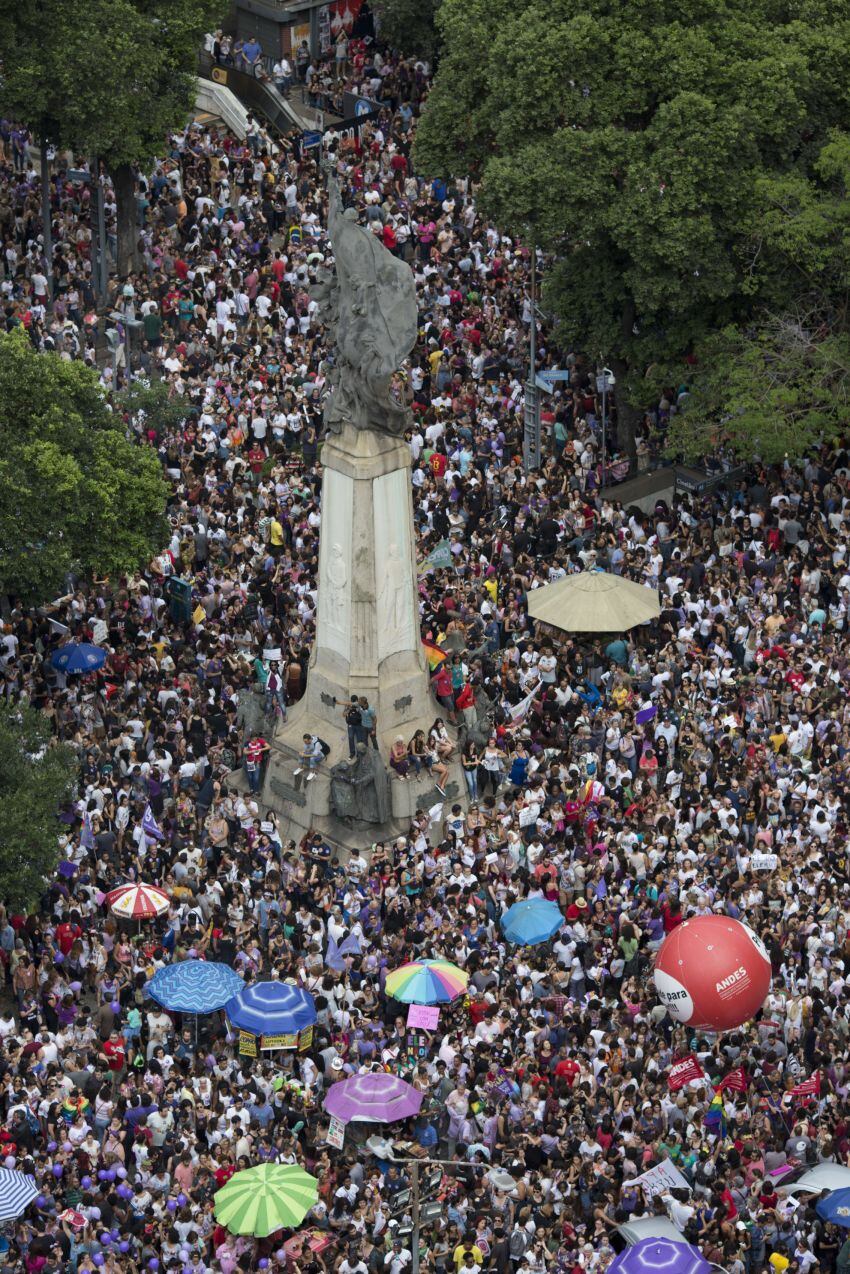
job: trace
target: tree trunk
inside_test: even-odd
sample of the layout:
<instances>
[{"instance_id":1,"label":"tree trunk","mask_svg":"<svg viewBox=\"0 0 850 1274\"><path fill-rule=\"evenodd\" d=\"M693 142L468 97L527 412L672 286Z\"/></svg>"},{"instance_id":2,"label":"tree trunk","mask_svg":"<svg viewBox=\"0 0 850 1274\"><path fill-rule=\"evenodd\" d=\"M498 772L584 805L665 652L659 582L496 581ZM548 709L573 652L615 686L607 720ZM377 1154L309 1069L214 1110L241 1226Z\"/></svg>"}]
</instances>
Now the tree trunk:
<instances>
[{"instance_id":1,"label":"tree trunk","mask_svg":"<svg viewBox=\"0 0 850 1274\"><path fill-rule=\"evenodd\" d=\"M615 397L617 420L617 439L619 447L625 451L632 462L636 456L636 429L642 412L632 404L629 395L629 368L622 358L611 356L610 365L616 380Z\"/></svg>"},{"instance_id":2,"label":"tree trunk","mask_svg":"<svg viewBox=\"0 0 850 1274\"><path fill-rule=\"evenodd\" d=\"M636 430L641 411L631 402L630 368L625 359L613 353L609 362L616 379L615 397L617 412L617 437L620 448L624 450L629 458L633 469L636 456ZM622 340L622 349L627 350L632 342L635 319L635 306L630 297L624 305L620 320L620 325Z\"/></svg>"},{"instance_id":3,"label":"tree trunk","mask_svg":"<svg viewBox=\"0 0 850 1274\"><path fill-rule=\"evenodd\" d=\"M117 210L117 275L123 279L140 268L139 242L139 229L137 223L137 209L135 193L135 181L133 171L129 164L120 164L110 169L115 191Z\"/></svg>"}]
</instances>

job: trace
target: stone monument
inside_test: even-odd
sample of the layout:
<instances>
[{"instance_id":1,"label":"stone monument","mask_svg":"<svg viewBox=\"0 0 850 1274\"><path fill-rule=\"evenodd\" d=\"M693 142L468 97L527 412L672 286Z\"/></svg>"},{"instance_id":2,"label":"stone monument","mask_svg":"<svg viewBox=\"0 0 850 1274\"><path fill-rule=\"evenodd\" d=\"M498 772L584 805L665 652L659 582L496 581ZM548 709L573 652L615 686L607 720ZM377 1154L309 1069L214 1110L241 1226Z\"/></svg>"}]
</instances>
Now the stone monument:
<instances>
[{"instance_id":1,"label":"stone monument","mask_svg":"<svg viewBox=\"0 0 850 1274\"><path fill-rule=\"evenodd\" d=\"M324 408L325 434L321 455L323 469L316 638L311 655L306 693L274 735L263 797L289 819L289 835L314 827L344 844L363 845L405 829L414 810L443 800L430 780L389 781L386 764L392 740L429 727L441 710L432 697L420 637L410 452L403 435L410 419L395 377L417 339L417 305L411 267L392 255L372 232L358 223L354 209L344 210L335 177L329 175L329 229L335 266L317 290L325 326L335 334L331 391ZM344 709L353 695L365 697L377 715L378 755L350 759ZM310 732L330 745L331 753L313 781L296 790L293 776L303 735ZM458 765L446 790L449 799L461 792L462 776Z\"/></svg>"}]
</instances>

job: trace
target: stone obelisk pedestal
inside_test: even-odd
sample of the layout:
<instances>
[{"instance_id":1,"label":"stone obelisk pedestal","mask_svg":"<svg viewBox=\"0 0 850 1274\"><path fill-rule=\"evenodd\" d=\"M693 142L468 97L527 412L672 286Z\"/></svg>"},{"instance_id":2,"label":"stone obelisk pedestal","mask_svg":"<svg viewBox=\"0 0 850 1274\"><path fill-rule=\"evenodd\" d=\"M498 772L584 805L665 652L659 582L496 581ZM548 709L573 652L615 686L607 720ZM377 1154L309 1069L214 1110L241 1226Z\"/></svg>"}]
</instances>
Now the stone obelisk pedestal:
<instances>
[{"instance_id":1,"label":"stone obelisk pedestal","mask_svg":"<svg viewBox=\"0 0 850 1274\"><path fill-rule=\"evenodd\" d=\"M408 741L417 728L428 730L441 711L430 692L428 667L421 647L413 518L410 451L404 440L346 424L340 433L329 435L322 449L323 479L319 564L317 628L304 699L290 708L287 721L274 733L263 798L287 817L290 837L310 827L323 832L342 845L361 846L406 830L413 812L444 800L426 774L390 784L392 819L385 825L342 822L331 815L330 766L349 757L344 708L354 694L365 697L376 712L381 759L387 763L391 745L398 734ZM314 780L295 789L294 772L304 733L316 734L331 746L331 753ZM454 763L446 799L459 796L463 783L460 765Z\"/></svg>"}]
</instances>

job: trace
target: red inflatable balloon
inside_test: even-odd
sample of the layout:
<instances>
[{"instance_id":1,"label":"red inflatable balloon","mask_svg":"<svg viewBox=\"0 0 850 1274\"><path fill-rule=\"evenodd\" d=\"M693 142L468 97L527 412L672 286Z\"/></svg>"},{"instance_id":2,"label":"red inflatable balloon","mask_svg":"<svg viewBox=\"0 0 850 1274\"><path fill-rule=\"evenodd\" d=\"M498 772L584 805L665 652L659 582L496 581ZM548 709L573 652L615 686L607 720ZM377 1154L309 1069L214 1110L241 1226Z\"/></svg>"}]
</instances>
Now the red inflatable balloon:
<instances>
[{"instance_id":1,"label":"red inflatable balloon","mask_svg":"<svg viewBox=\"0 0 850 1274\"><path fill-rule=\"evenodd\" d=\"M771 969L768 953L758 936L742 923L722 915L706 915L684 921L667 936L657 954L654 977L657 994L672 1017L682 1024L719 1031L732 1030L753 1017L763 1003L770 987Z\"/></svg>"}]
</instances>

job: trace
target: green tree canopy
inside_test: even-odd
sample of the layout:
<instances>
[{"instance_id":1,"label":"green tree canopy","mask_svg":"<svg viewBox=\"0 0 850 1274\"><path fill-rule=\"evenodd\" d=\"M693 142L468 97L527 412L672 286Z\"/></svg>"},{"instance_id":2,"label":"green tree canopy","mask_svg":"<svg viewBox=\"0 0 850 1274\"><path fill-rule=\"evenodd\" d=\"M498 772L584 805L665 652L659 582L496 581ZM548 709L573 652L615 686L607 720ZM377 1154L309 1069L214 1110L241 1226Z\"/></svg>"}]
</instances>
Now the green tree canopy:
<instances>
[{"instance_id":1,"label":"green tree canopy","mask_svg":"<svg viewBox=\"0 0 850 1274\"><path fill-rule=\"evenodd\" d=\"M224 0L33 0L5 5L4 44L0 110L9 117L23 121L58 144L104 160L114 180L118 201L119 273L124 274L134 265L136 232L132 164L148 162L162 152L168 131L185 126L194 104L197 55L203 35L228 9Z\"/></svg>"},{"instance_id":2,"label":"green tree canopy","mask_svg":"<svg viewBox=\"0 0 850 1274\"><path fill-rule=\"evenodd\" d=\"M73 751L66 745L56 745L48 718L28 706L5 703L0 704L0 896L8 909L27 908L36 902L44 889L46 880L55 872L59 856L58 837L61 827L57 820L58 809L62 801L71 795L77 766Z\"/></svg>"},{"instance_id":3,"label":"green tree canopy","mask_svg":"<svg viewBox=\"0 0 850 1274\"><path fill-rule=\"evenodd\" d=\"M22 330L0 335L0 592L15 594L31 601L53 595L72 566L86 574L120 574L137 570L164 544L166 487L157 453L128 440L121 417L111 411L93 371L79 362L65 361L55 354L37 354Z\"/></svg>"},{"instance_id":4,"label":"green tree canopy","mask_svg":"<svg viewBox=\"0 0 850 1274\"><path fill-rule=\"evenodd\" d=\"M436 17L441 0L371 0L371 9L377 21L379 37L393 47L409 55L420 55L427 58L432 58L437 48L438 38Z\"/></svg>"},{"instance_id":5,"label":"green tree canopy","mask_svg":"<svg viewBox=\"0 0 850 1274\"><path fill-rule=\"evenodd\" d=\"M798 172L764 178L756 185L752 237L754 246L751 275L755 292L764 302L749 321L714 332L694 345L695 360L686 377L690 393L684 411L673 420L667 444L671 453L695 458L722 444L738 457L747 458L754 452L767 461L798 458L824 442L829 443L847 434L850 423L850 137L834 132L807 174ZM668 385L682 379L683 367L665 369L661 374Z\"/></svg>"},{"instance_id":6,"label":"green tree canopy","mask_svg":"<svg viewBox=\"0 0 850 1274\"><path fill-rule=\"evenodd\" d=\"M481 183L481 204L505 229L534 238L557 255L547 281L547 305L558 317L563 340L609 362L617 377L620 442L629 446L634 409L643 406L643 371L652 361L677 357L703 336L751 313L760 304L757 212L761 183L793 176L806 180L831 128L847 117L850 21L846 7L827 0L803 0L793 5L774 0L639 0L613 7L604 0L444 0L438 15L445 52L416 137L418 168L436 176L469 173Z\"/></svg>"}]
</instances>

